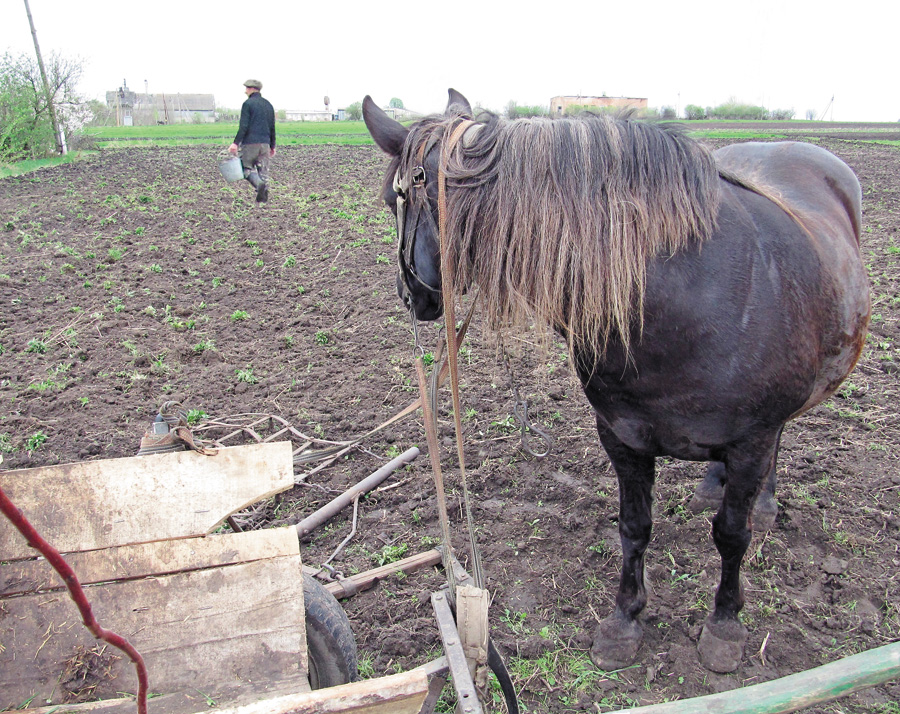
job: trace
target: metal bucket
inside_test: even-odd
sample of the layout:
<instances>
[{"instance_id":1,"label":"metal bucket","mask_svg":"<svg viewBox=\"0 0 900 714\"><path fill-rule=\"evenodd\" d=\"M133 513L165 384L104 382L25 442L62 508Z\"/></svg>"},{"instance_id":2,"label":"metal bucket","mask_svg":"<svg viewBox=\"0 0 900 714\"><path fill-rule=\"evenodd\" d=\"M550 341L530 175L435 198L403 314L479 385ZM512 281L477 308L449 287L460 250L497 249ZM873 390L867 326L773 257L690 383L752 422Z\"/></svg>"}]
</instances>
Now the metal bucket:
<instances>
[{"instance_id":1,"label":"metal bucket","mask_svg":"<svg viewBox=\"0 0 900 714\"><path fill-rule=\"evenodd\" d=\"M230 156L219 161L219 170L226 181L231 182L239 181L244 178L243 169L241 159L235 156Z\"/></svg>"}]
</instances>

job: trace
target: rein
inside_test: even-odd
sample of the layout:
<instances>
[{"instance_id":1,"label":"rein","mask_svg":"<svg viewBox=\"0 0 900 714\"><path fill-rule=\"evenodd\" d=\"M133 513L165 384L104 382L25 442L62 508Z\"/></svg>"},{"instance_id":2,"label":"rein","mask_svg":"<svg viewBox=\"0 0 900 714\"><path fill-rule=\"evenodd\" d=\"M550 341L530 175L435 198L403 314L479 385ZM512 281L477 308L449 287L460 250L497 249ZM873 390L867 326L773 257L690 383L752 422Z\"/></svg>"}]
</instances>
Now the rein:
<instances>
[{"instance_id":1,"label":"rein","mask_svg":"<svg viewBox=\"0 0 900 714\"><path fill-rule=\"evenodd\" d=\"M454 418L455 438L471 552L473 577L476 587L484 588L483 566L474 536L475 532L466 472L459 389L458 349L475 307L474 300L462 329L457 335L452 269L448 260L446 167L453 152L467 130L477 124L473 121L463 119L454 127L446 141L442 141L438 172L438 225L434 227L434 220L427 202L424 163L426 157L439 139L433 136L421 144L415 156L419 163L412 169L411 180L401 176L399 167L394 178L394 188L397 193L397 221L400 265L403 278L411 277L433 294L441 293L444 309L447 350L446 364L449 368L450 386ZM429 401L421 355L416 356L416 367L430 456L438 493L439 513L443 538L448 547L445 551L445 558L449 558L449 519L446 513L435 418L437 388L434 383ZM418 276L413 267L413 241L422 211L438 233L441 262L441 290L430 286ZM519 396L506 351L503 349L504 363L516 400L514 413L521 426L522 445L525 451L541 459L550 452L552 438L529 421L526 401ZM416 204L412 230L407 230L405 223L407 198L412 187L418 190L413 198ZM531 447L528 435L535 436L544 443L543 451ZM453 568L445 561L451 591L455 591ZM416 343L419 350L415 315L411 312Z\"/></svg>"},{"instance_id":2,"label":"rein","mask_svg":"<svg viewBox=\"0 0 900 714\"><path fill-rule=\"evenodd\" d=\"M457 143L468 128L475 123L470 120L463 120L455 127L448 140L441 145L441 156L438 175L438 204L442 286L451 393L454 417L455 436L462 487L473 562L473 577L477 588L484 588L484 577L480 554L474 536L475 529L471 513L471 506L466 474L461 421L461 405L459 393L458 353L459 345L456 333L455 301L452 288L453 284L449 262L445 259L447 254L446 217L447 212L446 199L446 175L444 169Z\"/></svg>"},{"instance_id":3,"label":"rein","mask_svg":"<svg viewBox=\"0 0 900 714\"><path fill-rule=\"evenodd\" d=\"M477 546L466 474L461 421L459 386L458 351L476 307L477 299L473 300L463 324L457 333L452 275L447 256L446 204L446 175L444 169L452 152L467 129L476 123L470 120L462 120L454 129L446 142L442 142L438 173L438 233L440 241L442 296L444 309L447 352L445 363L449 370L456 443L472 561L474 589L466 590L485 606L479 615L472 614L480 623L479 637L485 637L480 643L473 642L473 632L461 633L468 666L481 696L487 697L487 667L494 671L504 696L510 714L518 714L519 708L514 687L504 662L487 633L487 611L489 596L484 587L484 575L480 553ZM434 475L437 498L437 507L443 540L442 557L452 602L456 604L459 618L456 577L437 436L436 403L440 377L433 380L431 396L429 400L421 348L418 344L415 313L410 309L418 351L415 363L430 459ZM424 158L437 139L433 138L421 146L418 153L419 165L413 171L413 184L422 195L415 218L424 210L430 222L434 220L427 203L425 184ZM404 228L405 206L398 191L398 207L397 211L401 266L406 253L412 258L412 240L407 243ZM410 260L402 274L411 276L432 293L439 293L417 276ZM395 189L404 188L398 170L395 180Z\"/></svg>"},{"instance_id":4,"label":"rein","mask_svg":"<svg viewBox=\"0 0 900 714\"><path fill-rule=\"evenodd\" d=\"M449 262L443 258L446 254L446 178L444 167L449 156L463 134L475 122L464 120L454 128L447 142L442 142L438 176L438 231L440 242L442 287L441 291L444 307L447 354L457 450L471 552L473 577L476 587L484 588L484 576L481 558L474 536L474 528L464 457L459 389L458 349L474 311L474 301L459 335L456 330L456 313ZM438 510L444 544L444 564L452 593L455 597L455 581L449 531L449 518L447 514L437 439L434 402L429 401L422 356L418 353L415 361L431 462L434 473L438 500ZM402 266L407 254L412 255L412 241L407 240L408 235L415 236L415 230L407 233L405 226L405 198L410 187L419 189L416 197L418 204L415 219L418 225L418 217L424 210L429 220L434 221L426 202L424 166L413 168L412 183L406 185L398 170L394 180L395 190L399 188L397 217L400 236L400 261ZM422 281L412 268L411 261L402 272L411 276L433 293L440 292ZM423 143L417 157L422 165L425 157L434 144L434 140ZM432 399L436 401L437 385L432 385ZM412 317L415 332L415 316L413 312Z\"/></svg>"}]
</instances>

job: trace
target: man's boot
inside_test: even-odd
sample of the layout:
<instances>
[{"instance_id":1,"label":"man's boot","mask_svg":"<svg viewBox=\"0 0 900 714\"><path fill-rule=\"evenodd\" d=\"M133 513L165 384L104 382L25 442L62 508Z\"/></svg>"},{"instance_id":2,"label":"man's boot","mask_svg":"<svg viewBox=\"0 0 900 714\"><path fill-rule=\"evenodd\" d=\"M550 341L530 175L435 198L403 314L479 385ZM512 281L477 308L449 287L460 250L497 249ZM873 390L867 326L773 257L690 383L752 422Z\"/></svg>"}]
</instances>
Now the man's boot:
<instances>
[{"instance_id":1,"label":"man's boot","mask_svg":"<svg viewBox=\"0 0 900 714\"><path fill-rule=\"evenodd\" d=\"M256 171L251 171L246 178L257 191L256 200L259 203L266 202L268 198L268 188L267 181L263 180Z\"/></svg>"},{"instance_id":2,"label":"man's boot","mask_svg":"<svg viewBox=\"0 0 900 714\"><path fill-rule=\"evenodd\" d=\"M257 188L256 202L261 203L268 201L268 181L261 179Z\"/></svg>"}]
</instances>

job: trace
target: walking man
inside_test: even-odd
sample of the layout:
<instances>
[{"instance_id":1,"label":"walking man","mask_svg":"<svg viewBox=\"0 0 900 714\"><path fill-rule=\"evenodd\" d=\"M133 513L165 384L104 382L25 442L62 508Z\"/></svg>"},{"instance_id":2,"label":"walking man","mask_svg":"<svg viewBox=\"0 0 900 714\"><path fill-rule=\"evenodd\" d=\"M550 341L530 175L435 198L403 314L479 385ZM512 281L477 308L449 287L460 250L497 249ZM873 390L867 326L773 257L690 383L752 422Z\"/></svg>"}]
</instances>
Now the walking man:
<instances>
[{"instance_id":1,"label":"walking man","mask_svg":"<svg viewBox=\"0 0 900 714\"><path fill-rule=\"evenodd\" d=\"M244 84L247 98L242 105L239 128L233 144L228 148L231 154L240 155L244 176L257 191L256 199L257 203L267 202L268 196L268 173L270 156L274 156L276 143L275 126L275 114L272 104L261 96L262 82L249 78Z\"/></svg>"}]
</instances>

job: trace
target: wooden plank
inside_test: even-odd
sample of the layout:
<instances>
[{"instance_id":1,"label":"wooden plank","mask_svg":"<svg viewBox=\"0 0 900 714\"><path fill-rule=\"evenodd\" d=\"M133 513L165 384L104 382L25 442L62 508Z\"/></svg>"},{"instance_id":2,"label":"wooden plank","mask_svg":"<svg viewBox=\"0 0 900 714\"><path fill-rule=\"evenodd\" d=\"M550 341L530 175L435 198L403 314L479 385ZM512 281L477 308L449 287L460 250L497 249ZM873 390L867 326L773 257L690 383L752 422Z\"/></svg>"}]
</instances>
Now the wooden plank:
<instances>
[{"instance_id":1,"label":"wooden plank","mask_svg":"<svg viewBox=\"0 0 900 714\"><path fill-rule=\"evenodd\" d=\"M402 673L304 693L300 692L277 696L268 695L253 685L248 685L241 698L246 698L248 690L256 689L257 701L231 707L226 700L215 698L217 714L418 714L426 695L428 684L427 675L419 669ZM49 707L27 710L33 714L133 714L135 706L133 699L118 699L106 702L94 702L71 706ZM155 699L150 702L150 710L156 714L207 714L211 711L206 699L194 693L193 702L187 700L185 709L171 709L171 701Z\"/></svg>"},{"instance_id":2,"label":"wooden plank","mask_svg":"<svg viewBox=\"0 0 900 714\"><path fill-rule=\"evenodd\" d=\"M83 585L209 568L282 556L299 554L299 544L294 527L279 528L115 547L101 550L67 554L65 558ZM15 561L0 565L0 599L13 595L40 591L65 589L62 581L45 559Z\"/></svg>"},{"instance_id":3,"label":"wooden plank","mask_svg":"<svg viewBox=\"0 0 900 714\"><path fill-rule=\"evenodd\" d=\"M489 595L487 590L470 585L462 585L457 588L456 594L457 616L457 627L462 647L469 670L477 689L486 691L488 669L487 665L489 632L488 623Z\"/></svg>"},{"instance_id":4,"label":"wooden plank","mask_svg":"<svg viewBox=\"0 0 900 714\"><path fill-rule=\"evenodd\" d=\"M236 708L218 710L220 714L418 714L427 694L428 682L425 673L416 669L394 675L357 682L307 693L275 698Z\"/></svg>"},{"instance_id":5,"label":"wooden plank","mask_svg":"<svg viewBox=\"0 0 900 714\"><path fill-rule=\"evenodd\" d=\"M100 625L127 637L146 660L152 692L203 691L236 683L272 681L307 672L302 573L300 556L289 556L224 567L90 587L86 591ZM76 608L65 592L55 592L5 599L0 625L0 709L19 706L33 695L36 702L62 703L66 666L79 651L92 652L99 645L83 626ZM108 698L137 688L133 667L126 657L102 663L109 672L101 677L94 695ZM102 657L121 654L107 647Z\"/></svg>"},{"instance_id":6,"label":"wooden plank","mask_svg":"<svg viewBox=\"0 0 900 714\"><path fill-rule=\"evenodd\" d=\"M202 692L196 689L153 697L148 702L149 711L153 714L209 714L213 706L234 708L272 698L301 693L308 693L310 689L306 675L296 675L273 682L261 682L244 683L238 686L216 687ZM136 714L136 701L134 697L121 697L119 698L65 705L56 705L26 710L31 714Z\"/></svg>"},{"instance_id":7,"label":"wooden plank","mask_svg":"<svg viewBox=\"0 0 900 714\"><path fill-rule=\"evenodd\" d=\"M136 543L204 535L218 527L228 515L293 486L293 466L290 441L218 449L215 456L186 452L67 464L30 469L0 472L0 486L43 536L62 552L89 550ZM5 518L0 523L0 561L33 556L34 552Z\"/></svg>"}]
</instances>

